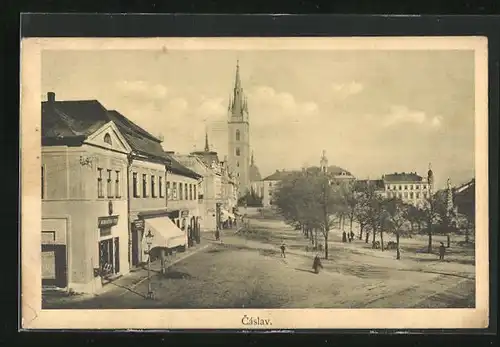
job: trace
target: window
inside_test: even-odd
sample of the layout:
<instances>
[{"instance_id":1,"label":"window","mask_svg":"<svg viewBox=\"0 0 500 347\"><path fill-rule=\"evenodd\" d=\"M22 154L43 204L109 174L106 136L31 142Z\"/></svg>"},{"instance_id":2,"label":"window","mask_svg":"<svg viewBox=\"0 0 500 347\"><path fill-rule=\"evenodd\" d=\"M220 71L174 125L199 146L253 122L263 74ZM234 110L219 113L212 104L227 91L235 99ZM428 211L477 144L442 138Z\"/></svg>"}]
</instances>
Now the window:
<instances>
[{"instance_id":1,"label":"window","mask_svg":"<svg viewBox=\"0 0 500 347\"><path fill-rule=\"evenodd\" d=\"M238 130L236 130L236 141L240 141L240 131Z\"/></svg>"},{"instance_id":2,"label":"window","mask_svg":"<svg viewBox=\"0 0 500 347\"><path fill-rule=\"evenodd\" d=\"M148 196L147 191L147 176L148 175L144 174L142 176L142 195L143 197L147 197Z\"/></svg>"},{"instance_id":3,"label":"window","mask_svg":"<svg viewBox=\"0 0 500 347\"><path fill-rule=\"evenodd\" d=\"M239 165L239 161L237 161L236 164L237 167L241 166Z\"/></svg>"},{"instance_id":4,"label":"window","mask_svg":"<svg viewBox=\"0 0 500 347\"><path fill-rule=\"evenodd\" d=\"M177 183L175 182L173 182L172 187L172 199L175 200L177 199Z\"/></svg>"},{"instance_id":5,"label":"window","mask_svg":"<svg viewBox=\"0 0 500 347\"><path fill-rule=\"evenodd\" d=\"M151 195L154 199L156 197L155 182L155 176L153 175L151 175Z\"/></svg>"},{"instance_id":6,"label":"window","mask_svg":"<svg viewBox=\"0 0 500 347\"><path fill-rule=\"evenodd\" d=\"M191 183L189 186L189 200L193 200L193 186Z\"/></svg>"},{"instance_id":7,"label":"window","mask_svg":"<svg viewBox=\"0 0 500 347\"><path fill-rule=\"evenodd\" d=\"M115 182L115 197L119 198L121 197L120 184L120 171L115 171L116 175Z\"/></svg>"},{"instance_id":8,"label":"window","mask_svg":"<svg viewBox=\"0 0 500 347\"><path fill-rule=\"evenodd\" d=\"M183 184L181 183L179 183L179 200L183 200Z\"/></svg>"},{"instance_id":9,"label":"window","mask_svg":"<svg viewBox=\"0 0 500 347\"><path fill-rule=\"evenodd\" d=\"M132 176L133 176L133 195L135 198L139 197L138 192L138 179L137 174L135 171Z\"/></svg>"},{"instance_id":10,"label":"window","mask_svg":"<svg viewBox=\"0 0 500 347\"><path fill-rule=\"evenodd\" d=\"M398 193L398 198L402 198L402 193Z\"/></svg>"},{"instance_id":11,"label":"window","mask_svg":"<svg viewBox=\"0 0 500 347\"><path fill-rule=\"evenodd\" d=\"M172 199L171 190L171 185L169 181L166 182L166 187L167 199Z\"/></svg>"},{"instance_id":12,"label":"window","mask_svg":"<svg viewBox=\"0 0 500 347\"><path fill-rule=\"evenodd\" d=\"M41 198L44 199L45 197L45 191L44 187L45 183L45 172L43 164L41 167Z\"/></svg>"},{"instance_id":13,"label":"window","mask_svg":"<svg viewBox=\"0 0 500 347\"><path fill-rule=\"evenodd\" d=\"M399 190L402 190L402 186L400 184L399 186Z\"/></svg>"},{"instance_id":14,"label":"window","mask_svg":"<svg viewBox=\"0 0 500 347\"><path fill-rule=\"evenodd\" d=\"M111 137L109 133L106 133L104 137L104 142L110 145L112 145L112 142Z\"/></svg>"},{"instance_id":15,"label":"window","mask_svg":"<svg viewBox=\"0 0 500 347\"><path fill-rule=\"evenodd\" d=\"M162 198L164 197L163 186L163 177L159 176L158 182L159 184L159 197Z\"/></svg>"},{"instance_id":16,"label":"window","mask_svg":"<svg viewBox=\"0 0 500 347\"><path fill-rule=\"evenodd\" d=\"M413 199L414 197L414 193L412 192L410 192L410 198Z\"/></svg>"},{"instance_id":17,"label":"window","mask_svg":"<svg viewBox=\"0 0 500 347\"><path fill-rule=\"evenodd\" d=\"M240 156L240 149L238 148L236 148L236 156Z\"/></svg>"},{"instance_id":18,"label":"window","mask_svg":"<svg viewBox=\"0 0 500 347\"><path fill-rule=\"evenodd\" d=\"M408 188L407 184L406 186L405 184L404 189L407 190Z\"/></svg>"},{"instance_id":19,"label":"window","mask_svg":"<svg viewBox=\"0 0 500 347\"><path fill-rule=\"evenodd\" d=\"M108 177L107 178L107 196L108 198L112 198L113 197L112 184L112 170L107 170Z\"/></svg>"},{"instance_id":20,"label":"window","mask_svg":"<svg viewBox=\"0 0 500 347\"><path fill-rule=\"evenodd\" d=\"M102 168L98 168L98 180L97 178L98 184L98 198L104 198L102 177L102 173L103 169Z\"/></svg>"},{"instance_id":21,"label":"window","mask_svg":"<svg viewBox=\"0 0 500 347\"><path fill-rule=\"evenodd\" d=\"M269 187L272 187L272 183L270 181L269 183Z\"/></svg>"},{"instance_id":22,"label":"window","mask_svg":"<svg viewBox=\"0 0 500 347\"><path fill-rule=\"evenodd\" d=\"M188 200L188 185L186 182L184 185L185 192L184 196L185 200Z\"/></svg>"},{"instance_id":23,"label":"window","mask_svg":"<svg viewBox=\"0 0 500 347\"><path fill-rule=\"evenodd\" d=\"M408 198L408 192L404 192L404 198Z\"/></svg>"},{"instance_id":24,"label":"window","mask_svg":"<svg viewBox=\"0 0 500 347\"><path fill-rule=\"evenodd\" d=\"M197 189L196 185L193 185L193 194L195 199L198 199L197 193Z\"/></svg>"},{"instance_id":25,"label":"window","mask_svg":"<svg viewBox=\"0 0 500 347\"><path fill-rule=\"evenodd\" d=\"M420 194L418 191L416 194L416 198L419 199L420 198Z\"/></svg>"}]
</instances>

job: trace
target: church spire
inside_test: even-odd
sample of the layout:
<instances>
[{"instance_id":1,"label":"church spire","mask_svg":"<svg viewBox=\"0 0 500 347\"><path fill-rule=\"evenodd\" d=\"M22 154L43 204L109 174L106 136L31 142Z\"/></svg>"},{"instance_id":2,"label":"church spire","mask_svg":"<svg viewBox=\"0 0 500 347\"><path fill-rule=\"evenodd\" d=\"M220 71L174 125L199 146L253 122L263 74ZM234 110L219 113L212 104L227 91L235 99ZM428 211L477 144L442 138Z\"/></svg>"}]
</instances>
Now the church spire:
<instances>
[{"instance_id":1,"label":"church spire","mask_svg":"<svg viewBox=\"0 0 500 347\"><path fill-rule=\"evenodd\" d=\"M248 109L246 97L245 97L241 82L240 76L239 59L236 65L236 69L234 87L233 94L230 98L230 109L231 117L244 117L244 113L248 113Z\"/></svg>"},{"instance_id":2,"label":"church spire","mask_svg":"<svg viewBox=\"0 0 500 347\"><path fill-rule=\"evenodd\" d=\"M210 151L209 146L208 138L208 134L206 131L205 142L205 152L209 152Z\"/></svg>"}]
</instances>

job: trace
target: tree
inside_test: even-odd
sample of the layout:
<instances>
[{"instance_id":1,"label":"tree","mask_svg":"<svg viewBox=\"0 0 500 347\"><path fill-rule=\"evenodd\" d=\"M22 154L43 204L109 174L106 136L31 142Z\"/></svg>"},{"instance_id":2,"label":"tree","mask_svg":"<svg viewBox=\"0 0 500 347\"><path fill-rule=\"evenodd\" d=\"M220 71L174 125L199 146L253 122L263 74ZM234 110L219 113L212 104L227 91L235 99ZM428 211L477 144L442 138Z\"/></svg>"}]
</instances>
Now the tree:
<instances>
[{"instance_id":1,"label":"tree","mask_svg":"<svg viewBox=\"0 0 500 347\"><path fill-rule=\"evenodd\" d=\"M372 247L375 248L376 242L376 236L377 232L380 232L381 240L381 250L384 251L383 236L383 226L385 218L384 214L383 199L374 189L372 186L368 186L365 191L367 201L366 212L366 217L372 233Z\"/></svg>"},{"instance_id":2,"label":"tree","mask_svg":"<svg viewBox=\"0 0 500 347\"><path fill-rule=\"evenodd\" d=\"M450 248L450 234L453 229L452 223L456 217L455 211L449 209L445 196L441 195L435 197L435 203L436 215L438 231L442 234L445 234L447 237L447 247Z\"/></svg>"},{"instance_id":3,"label":"tree","mask_svg":"<svg viewBox=\"0 0 500 347\"><path fill-rule=\"evenodd\" d=\"M352 184L347 183L341 185L341 192L343 200L343 204L345 208L347 216L349 220L349 233L352 233L353 225L353 221L355 220L356 216L357 209L359 205L358 202L358 195L354 188Z\"/></svg>"},{"instance_id":4,"label":"tree","mask_svg":"<svg viewBox=\"0 0 500 347\"><path fill-rule=\"evenodd\" d=\"M398 198L392 198L384 201L384 210L386 217L386 221L387 225L392 232L396 235L396 243L397 255L396 259L400 261L400 238L403 226L406 221L406 217L410 208L411 207L403 203L403 201Z\"/></svg>"},{"instance_id":5,"label":"tree","mask_svg":"<svg viewBox=\"0 0 500 347\"><path fill-rule=\"evenodd\" d=\"M437 211L437 207L438 201L435 195L428 195L424 200L422 208L423 218L427 225L426 232L428 236L428 242L427 253L432 253L432 238L434 231L433 230L437 223L439 217Z\"/></svg>"},{"instance_id":6,"label":"tree","mask_svg":"<svg viewBox=\"0 0 500 347\"><path fill-rule=\"evenodd\" d=\"M280 214L288 221L298 222L305 226L309 230L321 231L325 242L325 258L328 259L328 244L329 232L333 221L332 216L344 211L344 206L342 202L340 191L340 187L326 175L319 170L315 170L311 169L304 172L293 173L284 178L278 186L274 194L273 198ZM315 243L317 247L317 237L315 237Z\"/></svg>"},{"instance_id":7,"label":"tree","mask_svg":"<svg viewBox=\"0 0 500 347\"><path fill-rule=\"evenodd\" d=\"M363 236L363 232L368 228L370 222L369 215L369 193L362 191L356 191L356 207L354 210L354 216L360 228L359 236L359 240L362 240ZM365 241L368 242L368 240Z\"/></svg>"},{"instance_id":8,"label":"tree","mask_svg":"<svg viewBox=\"0 0 500 347\"><path fill-rule=\"evenodd\" d=\"M411 204L407 206L406 213L406 220L409 222L410 226L411 233L410 235L414 233L415 231L415 224L417 224L419 229L421 228L422 212L414 205Z\"/></svg>"}]
</instances>

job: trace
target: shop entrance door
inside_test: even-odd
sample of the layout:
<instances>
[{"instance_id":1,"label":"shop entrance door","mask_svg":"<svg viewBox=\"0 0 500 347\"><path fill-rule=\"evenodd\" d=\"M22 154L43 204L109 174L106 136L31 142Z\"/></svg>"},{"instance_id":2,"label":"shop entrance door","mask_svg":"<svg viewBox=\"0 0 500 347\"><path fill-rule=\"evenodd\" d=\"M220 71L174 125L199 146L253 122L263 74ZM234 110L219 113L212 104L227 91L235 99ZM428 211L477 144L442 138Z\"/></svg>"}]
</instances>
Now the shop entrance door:
<instances>
[{"instance_id":1,"label":"shop entrance door","mask_svg":"<svg viewBox=\"0 0 500 347\"><path fill-rule=\"evenodd\" d=\"M101 277L106 278L114 274L114 264L113 239L109 239L105 240L99 242L99 264L101 272Z\"/></svg>"}]
</instances>

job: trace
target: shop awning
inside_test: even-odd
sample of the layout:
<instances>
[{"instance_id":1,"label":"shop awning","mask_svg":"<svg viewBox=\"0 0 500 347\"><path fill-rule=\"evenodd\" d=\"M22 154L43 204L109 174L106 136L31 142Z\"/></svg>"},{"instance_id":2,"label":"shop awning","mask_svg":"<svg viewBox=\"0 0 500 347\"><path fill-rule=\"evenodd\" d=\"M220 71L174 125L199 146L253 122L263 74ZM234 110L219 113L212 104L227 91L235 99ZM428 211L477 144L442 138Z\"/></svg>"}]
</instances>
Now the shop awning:
<instances>
[{"instance_id":1,"label":"shop awning","mask_svg":"<svg viewBox=\"0 0 500 347\"><path fill-rule=\"evenodd\" d=\"M150 229L153 236L152 241L151 248L159 247L168 248L173 248L186 245L187 241L187 237L186 233L179 228L167 217L158 217L156 218L145 219L145 226L144 235L146 235ZM143 237L142 243L143 245L143 249L147 251L147 247L146 237Z\"/></svg>"}]
</instances>

